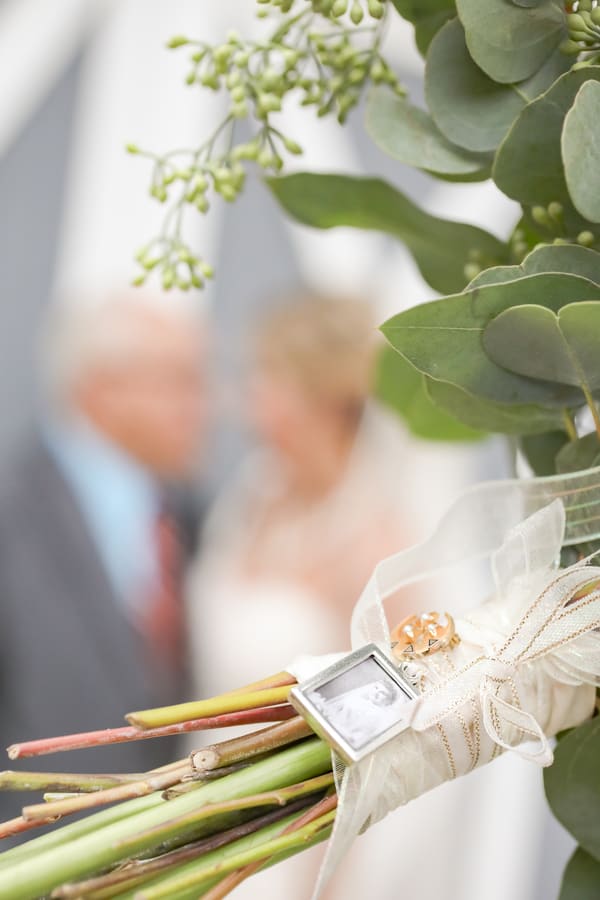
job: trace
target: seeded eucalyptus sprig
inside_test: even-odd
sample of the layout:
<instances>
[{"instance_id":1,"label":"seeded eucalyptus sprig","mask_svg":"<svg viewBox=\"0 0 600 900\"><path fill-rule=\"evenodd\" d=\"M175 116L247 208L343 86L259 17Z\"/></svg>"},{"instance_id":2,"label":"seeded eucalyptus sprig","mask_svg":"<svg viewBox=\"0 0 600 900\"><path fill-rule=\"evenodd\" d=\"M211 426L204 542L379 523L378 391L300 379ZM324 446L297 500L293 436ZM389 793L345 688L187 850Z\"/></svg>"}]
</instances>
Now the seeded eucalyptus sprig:
<instances>
[{"instance_id":1,"label":"seeded eucalyptus sprig","mask_svg":"<svg viewBox=\"0 0 600 900\"><path fill-rule=\"evenodd\" d=\"M402 96L404 91L380 50L385 24L385 3L380 0L351 0L257 0L261 17L272 16L275 27L263 41L250 41L231 31L224 42L215 46L183 36L172 37L167 46L171 49L189 48L189 68L185 80L188 85L228 93L228 111L214 132L198 147L157 154L129 144L127 150L153 161L150 196L169 206L160 233L141 249L136 256L142 270L133 283L142 285L152 270L159 270L163 288L201 288L213 269L190 248L183 234L184 213L189 207L206 214L216 194L232 203L244 187L247 162L254 162L267 174L281 171L285 154L302 154L301 145L275 125L273 118L293 94L303 106L314 106L318 116L334 115L343 124L368 83L385 84ZM254 126L251 139L239 140L238 123L248 121Z\"/></svg>"}]
</instances>

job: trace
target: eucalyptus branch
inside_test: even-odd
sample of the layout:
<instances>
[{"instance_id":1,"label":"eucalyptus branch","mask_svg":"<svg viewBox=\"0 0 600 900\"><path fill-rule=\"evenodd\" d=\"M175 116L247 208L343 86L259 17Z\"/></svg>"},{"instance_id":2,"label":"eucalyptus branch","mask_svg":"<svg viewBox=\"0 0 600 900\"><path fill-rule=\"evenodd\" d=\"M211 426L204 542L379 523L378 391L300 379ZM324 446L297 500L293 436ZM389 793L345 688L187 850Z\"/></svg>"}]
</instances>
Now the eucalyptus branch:
<instances>
[{"instance_id":1,"label":"eucalyptus branch","mask_svg":"<svg viewBox=\"0 0 600 900\"><path fill-rule=\"evenodd\" d=\"M318 116L334 114L342 124L369 84L386 84L400 95L405 93L380 50L385 27L387 0L352 0L301 0L303 8L297 13L297 4L288 0L258 0L260 17L273 16L277 25L263 42L249 41L230 31L225 42L212 47L201 40L176 35L168 43L169 49L192 48L185 84L228 94L228 111L211 136L198 147L174 150L158 155L128 143L127 151L154 161L149 195L169 207L159 234L149 241L135 256L142 269L133 282L141 286L152 271L159 271L163 288L201 288L213 274L212 267L190 247L183 236L186 211L192 207L201 214L207 213L217 195L227 202L233 202L244 188L247 163L255 163L267 174L281 171L286 154L301 155L302 145L274 125L272 119L293 95L304 106L314 106ZM244 119L257 127L249 141L236 142L236 123Z\"/></svg>"}]
</instances>

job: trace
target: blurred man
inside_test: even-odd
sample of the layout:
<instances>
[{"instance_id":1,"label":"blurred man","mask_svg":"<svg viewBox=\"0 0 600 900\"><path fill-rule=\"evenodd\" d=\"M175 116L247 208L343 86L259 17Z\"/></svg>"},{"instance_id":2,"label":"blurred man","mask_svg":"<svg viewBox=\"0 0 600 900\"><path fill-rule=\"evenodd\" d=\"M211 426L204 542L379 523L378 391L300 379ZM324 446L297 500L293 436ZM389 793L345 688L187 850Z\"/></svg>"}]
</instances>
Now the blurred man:
<instances>
[{"instance_id":1,"label":"blurred man","mask_svg":"<svg viewBox=\"0 0 600 900\"><path fill-rule=\"evenodd\" d=\"M101 302L66 305L57 310L47 337L47 411L39 432L2 480L0 488L0 735L2 745L47 735L89 730L123 724L122 715L129 710L185 700L183 635L179 588L186 547L194 543L193 534L185 542L180 524L165 504L165 483L184 482L196 460L203 411L198 320L182 300L145 297L137 292ZM28 768L144 771L169 760L169 748L163 739L32 760ZM0 794L1 817L15 814L15 802L10 809Z\"/></svg>"}]
</instances>

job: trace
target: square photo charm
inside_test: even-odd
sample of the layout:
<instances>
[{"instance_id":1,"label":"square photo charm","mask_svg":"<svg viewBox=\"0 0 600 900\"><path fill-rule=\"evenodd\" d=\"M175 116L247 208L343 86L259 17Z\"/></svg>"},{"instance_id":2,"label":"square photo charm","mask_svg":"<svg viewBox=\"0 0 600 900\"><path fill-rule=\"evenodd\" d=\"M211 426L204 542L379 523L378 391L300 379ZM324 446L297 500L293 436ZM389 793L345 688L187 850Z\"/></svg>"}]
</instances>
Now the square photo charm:
<instances>
[{"instance_id":1,"label":"square photo charm","mask_svg":"<svg viewBox=\"0 0 600 900\"><path fill-rule=\"evenodd\" d=\"M325 739L348 765L360 760L406 729L402 710L406 703L418 696L418 691L373 643L352 653L311 679L293 688L290 694L290 702L320 736Z\"/></svg>"}]
</instances>

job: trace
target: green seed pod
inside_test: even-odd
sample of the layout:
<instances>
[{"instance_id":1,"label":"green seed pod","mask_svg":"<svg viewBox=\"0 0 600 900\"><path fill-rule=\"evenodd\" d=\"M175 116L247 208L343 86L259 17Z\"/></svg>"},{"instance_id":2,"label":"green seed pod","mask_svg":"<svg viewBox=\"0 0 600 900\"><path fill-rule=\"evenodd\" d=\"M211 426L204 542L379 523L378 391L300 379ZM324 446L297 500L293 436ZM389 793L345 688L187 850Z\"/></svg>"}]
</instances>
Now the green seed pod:
<instances>
[{"instance_id":1,"label":"green seed pod","mask_svg":"<svg viewBox=\"0 0 600 900\"><path fill-rule=\"evenodd\" d=\"M228 44L223 44L215 47L212 54L214 61L219 63L228 62L233 54L233 48Z\"/></svg>"},{"instance_id":2,"label":"green seed pod","mask_svg":"<svg viewBox=\"0 0 600 900\"><path fill-rule=\"evenodd\" d=\"M147 277L146 273L141 273L134 277L130 283L134 286L140 286L144 285Z\"/></svg>"},{"instance_id":3,"label":"green seed pod","mask_svg":"<svg viewBox=\"0 0 600 900\"><path fill-rule=\"evenodd\" d=\"M553 220L557 222L561 222L562 221L564 209L562 204L556 201L554 201L549 203L548 208L547 206L548 213Z\"/></svg>"},{"instance_id":4,"label":"green seed pod","mask_svg":"<svg viewBox=\"0 0 600 900\"><path fill-rule=\"evenodd\" d=\"M298 155L302 153L302 147L298 143L291 139L287 137L283 139L283 144L286 150L291 154Z\"/></svg>"},{"instance_id":5,"label":"green seed pod","mask_svg":"<svg viewBox=\"0 0 600 900\"><path fill-rule=\"evenodd\" d=\"M200 194L195 201L195 206L198 212L202 214L206 213L209 210L210 206L208 201L204 195Z\"/></svg>"},{"instance_id":6,"label":"green seed pod","mask_svg":"<svg viewBox=\"0 0 600 900\"><path fill-rule=\"evenodd\" d=\"M592 22L596 25L600 25L600 6L596 6L591 10L590 14Z\"/></svg>"},{"instance_id":7,"label":"green seed pod","mask_svg":"<svg viewBox=\"0 0 600 900\"><path fill-rule=\"evenodd\" d=\"M376 60L371 67L370 76L374 83L377 84L381 83L384 80L386 73L385 69L380 60Z\"/></svg>"},{"instance_id":8,"label":"green seed pod","mask_svg":"<svg viewBox=\"0 0 600 900\"><path fill-rule=\"evenodd\" d=\"M238 84L239 85L242 79L241 73L236 69L232 69L227 75L225 79L225 83L227 88L231 90L235 88Z\"/></svg>"},{"instance_id":9,"label":"green seed pod","mask_svg":"<svg viewBox=\"0 0 600 900\"><path fill-rule=\"evenodd\" d=\"M164 290L170 290L173 286L175 282L175 277L176 277L174 268L172 266L168 266L163 269L162 278L162 285Z\"/></svg>"},{"instance_id":10,"label":"green seed pod","mask_svg":"<svg viewBox=\"0 0 600 900\"><path fill-rule=\"evenodd\" d=\"M285 48L282 53L284 64L286 70L292 69L298 62L301 55L299 51Z\"/></svg>"},{"instance_id":11,"label":"green seed pod","mask_svg":"<svg viewBox=\"0 0 600 900\"><path fill-rule=\"evenodd\" d=\"M214 270L212 266L208 263L204 261L200 261L199 266L200 270L206 278L210 278L214 277Z\"/></svg>"},{"instance_id":12,"label":"green seed pod","mask_svg":"<svg viewBox=\"0 0 600 900\"><path fill-rule=\"evenodd\" d=\"M358 0L353 0L353 2L350 14L350 18L354 25L358 25L362 22L364 15L364 11L361 4Z\"/></svg>"},{"instance_id":13,"label":"green seed pod","mask_svg":"<svg viewBox=\"0 0 600 900\"><path fill-rule=\"evenodd\" d=\"M273 156L270 150L264 147L258 154L256 160L259 166L266 169L271 167Z\"/></svg>"},{"instance_id":14,"label":"green seed pod","mask_svg":"<svg viewBox=\"0 0 600 900\"><path fill-rule=\"evenodd\" d=\"M190 58L192 62L197 64L197 63L201 62L205 55L206 51L202 50L203 51L198 51L193 53Z\"/></svg>"},{"instance_id":15,"label":"green seed pod","mask_svg":"<svg viewBox=\"0 0 600 900\"><path fill-rule=\"evenodd\" d=\"M136 144L132 143L128 143L125 147L126 151L130 154L135 155L140 153L140 149Z\"/></svg>"},{"instance_id":16,"label":"green seed pod","mask_svg":"<svg viewBox=\"0 0 600 900\"><path fill-rule=\"evenodd\" d=\"M234 102L238 103L244 101L246 96L246 90L242 84L237 84L231 92L231 98Z\"/></svg>"},{"instance_id":17,"label":"green seed pod","mask_svg":"<svg viewBox=\"0 0 600 900\"><path fill-rule=\"evenodd\" d=\"M332 7L332 15L337 18L345 14L347 10L348 6L348 0L335 0Z\"/></svg>"},{"instance_id":18,"label":"green seed pod","mask_svg":"<svg viewBox=\"0 0 600 900\"><path fill-rule=\"evenodd\" d=\"M259 114L263 116L271 112L280 111L281 109L281 99L272 93L261 93L258 97L257 106Z\"/></svg>"},{"instance_id":19,"label":"green seed pod","mask_svg":"<svg viewBox=\"0 0 600 900\"><path fill-rule=\"evenodd\" d=\"M176 35L169 39L166 45L168 49L173 49L189 44L189 39L184 36L180 35Z\"/></svg>"},{"instance_id":20,"label":"green seed pod","mask_svg":"<svg viewBox=\"0 0 600 900\"><path fill-rule=\"evenodd\" d=\"M586 24L583 18L580 14L576 13L571 14L567 15L566 20L567 26L569 31L586 31Z\"/></svg>"},{"instance_id":21,"label":"green seed pod","mask_svg":"<svg viewBox=\"0 0 600 900\"><path fill-rule=\"evenodd\" d=\"M204 285L204 281L203 283L202 279L195 273L191 275L191 284L195 287L199 289L203 287Z\"/></svg>"},{"instance_id":22,"label":"green seed pod","mask_svg":"<svg viewBox=\"0 0 600 900\"><path fill-rule=\"evenodd\" d=\"M186 75L185 82L188 85L193 85L196 80L196 71L192 70Z\"/></svg>"},{"instance_id":23,"label":"green seed pod","mask_svg":"<svg viewBox=\"0 0 600 900\"><path fill-rule=\"evenodd\" d=\"M233 117L237 119L241 119L246 118L249 112L248 104L244 101L233 104L230 111Z\"/></svg>"},{"instance_id":24,"label":"green seed pod","mask_svg":"<svg viewBox=\"0 0 600 900\"><path fill-rule=\"evenodd\" d=\"M587 247L591 247L595 242L595 236L590 230L586 230L579 233L577 237L577 243L583 246Z\"/></svg>"},{"instance_id":25,"label":"green seed pod","mask_svg":"<svg viewBox=\"0 0 600 900\"><path fill-rule=\"evenodd\" d=\"M215 72L207 72L201 76L200 81L202 85L211 89L216 90L220 87L220 80Z\"/></svg>"},{"instance_id":26,"label":"green seed pod","mask_svg":"<svg viewBox=\"0 0 600 900\"><path fill-rule=\"evenodd\" d=\"M532 217L536 223L542 225L546 227L550 227L552 223L548 214L548 211L543 206L537 205L531 208L531 213Z\"/></svg>"},{"instance_id":27,"label":"green seed pod","mask_svg":"<svg viewBox=\"0 0 600 900\"><path fill-rule=\"evenodd\" d=\"M592 8L592 0L579 0L578 5L578 11L590 11Z\"/></svg>"},{"instance_id":28,"label":"green seed pod","mask_svg":"<svg viewBox=\"0 0 600 900\"><path fill-rule=\"evenodd\" d=\"M237 196L237 192L233 184L227 183L222 183L215 187L220 194L226 202L231 202L235 200Z\"/></svg>"},{"instance_id":29,"label":"green seed pod","mask_svg":"<svg viewBox=\"0 0 600 900\"><path fill-rule=\"evenodd\" d=\"M245 68L248 63L250 55L247 51L237 51L233 57L233 63L240 68Z\"/></svg>"},{"instance_id":30,"label":"green seed pod","mask_svg":"<svg viewBox=\"0 0 600 900\"><path fill-rule=\"evenodd\" d=\"M377 19L382 19L384 12L384 8L383 3L379 0L368 0L368 10L371 17Z\"/></svg>"},{"instance_id":31,"label":"green seed pod","mask_svg":"<svg viewBox=\"0 0 600 900\"><path fill-rule=\"evenodd\" d=\"M468 262L470 263L465 264L463 271L466 278L470 281L474 279L482 271L480 266L473 262Z\"/></svg>"},{"instance_id":32,"label":"green seed pod","mask_svg":"<svg viewBox=\"0 0 600 900\"><path fill-rule=\"evenodd\" d=\"M366 70L361 67L357 67L352 70L349 75L349 79L348 79L351 84L359 84L365 79L366 75Z\"/></svg>"},{"instance_id":33,"label":"green seed pod","mask_svg":"<svg viewBox=\"0 0 600 900\"><path fill-rule=\"evenodd\" d=\"M564 41L559 45L559 49L563 54L568 55L576 55L580 53L582 49L577 43L570 39Z\"/></svg>"}]
</instances>

